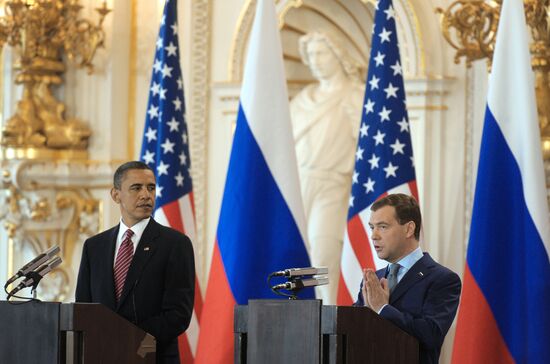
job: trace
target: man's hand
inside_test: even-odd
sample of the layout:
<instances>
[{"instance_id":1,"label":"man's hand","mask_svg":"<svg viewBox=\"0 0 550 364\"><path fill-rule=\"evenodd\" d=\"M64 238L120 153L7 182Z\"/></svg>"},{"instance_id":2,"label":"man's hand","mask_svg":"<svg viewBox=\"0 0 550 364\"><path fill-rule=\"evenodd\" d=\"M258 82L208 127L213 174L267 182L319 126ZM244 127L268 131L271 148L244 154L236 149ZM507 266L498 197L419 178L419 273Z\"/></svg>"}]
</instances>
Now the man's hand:
<instances>
[{"instance_id":1,"label":"man's hand","mask_svg":"<svg viewBox=\"0 0 550 364\"><path fill-rule=\"evenodd\" d=\"M362 295L365 308L366 307L371 308L368 301L368 297L366 279L366 269L364 269L363 272L363 282L361 292L362 290Z\"/></svg>"},{"instance_id":2,"label":"man's hand","mask_svg":"<svg viewBox=\"0 0 550 364\"><path fill-rule=\"evenodd\" d=\"M363 297L365 304L376 312L378 312L384 305L389 303L389 289L386 278L383 278L380 281L372 269L363 269Z\"/></svg>"}]
</instances>

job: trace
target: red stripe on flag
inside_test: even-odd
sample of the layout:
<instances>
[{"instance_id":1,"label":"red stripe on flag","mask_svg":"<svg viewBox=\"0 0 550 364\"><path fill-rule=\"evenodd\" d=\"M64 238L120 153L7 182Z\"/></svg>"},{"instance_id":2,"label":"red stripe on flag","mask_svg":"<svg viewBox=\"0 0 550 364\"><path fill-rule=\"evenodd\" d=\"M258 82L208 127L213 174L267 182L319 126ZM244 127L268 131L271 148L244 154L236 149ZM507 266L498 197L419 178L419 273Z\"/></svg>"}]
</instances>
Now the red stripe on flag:
<instances>
[{"instance_id":1,"label":"red stripe on flag","mask_svg":"<svg viewBox=\"0 0 550 364\"><path fill-rule=\"evenodd\" d=\"M471 273L467 264L466 265L464 275L464 282L460 305L452 359L452 364L466 364L470 363L474 364L485 363L513 364L514 360L509 351L501 335L491 310L484 296ZM523 319L521 318L509 318L512 319Z\"/></svg>"},{"instance_id":2,"label":"red stripe on flag","mask_svg":"<svg viewBox=\"0 0 550 364\"><path fill-rule=\"evenodd\" d=\"M162 206L162 209L170 227L184 234L185 232L184 223L179 204L179 200L175 200ZM185 332L178 337L178 344L180 355L180 361L183 363L193 363L194 360L189 341L186 332ZM202 310L202 296L198 280L196 276L195 281L194 309L197 320L200 324L200 317ZM195 223L191 221L190 223Z\"/></svg>"},{"instance_id":3,"label":"red stripe on flag","mask_svg":"<svg viewBox=\"0 0 550 364\"><path fill-rule=\"evenodd\" d=\"M186 234L183 227L183 220L180 209L178 199L162 206L165 215L170 227L177 230L182 233Z\"/></svg>"},{"instance_id":4,"label":"red stripe on flag","mask_svg":"<svg viewBox=\"0 0 550 364\"><path fill-rule=\"evenodd\" d=\"M414 180L408 183L409 187L410 190L413 197L419 202L419 198L417 184L416 180Z\"/></svg>"},{"instance_id":5,"label":"red stripe on flag","mask_svg":"<svg viewBox=\"0 0 550 364\"><path fill-rule=\"evenodd\" d=\"M362 221L359 215L355 215L352 219L348 221L347 231L349 238L350 244L358 261L359 261L361 267L366 268L371 268L375 269L373 257L367 233Z\"/></svg>"},{"instance_id":6,"label":"red stripe on flag","mask_svg":"<svg viewBox=\"0 0 550 364\"><path fill-rule=\"evenodd\" d=\"M164 205L162 208L170 226L171 227L185 234L186 230L184 227L184 223L179 204L179 200L176 200ZM201 291L198 280L196 278L195 283L195 288L194 309L199 322L203 304ZM194 206L193 193L192 192L188 194L191 204L194 217L195 211ZM189 221L192 225L195 221Z\"/></svg>"},{"instance_id":7,"label":"red stripe on flag","mask_svg":"<svg viewBox=\"0 0 550 364\"><path fill-rule=\"evenodd\" d=\"M213 253L209 279L203 309L203 313L201 319L201 327L195 363L198 364L224 364L233 362L233 312L236 302L230 288L224 268L217 242L216 242Z\"/></svg>"},{"instance_id":8,"label":"red stripe on flag","mask_svg":"<svg viewBox=\"0 0 550 364\"><path fill-rule=\"evenodd\" d=\"M375 201L377 201L389 195L389 193L388 192L384 192L384 193L377 197ZM400 185L398 187L402 186L404 185ZM369 208L370 210L370 207Z\"/></svg>"},{"instance_id":9,"label":"red stripe on flag","mask_svg":"<svg viewBox=\"0 0 550 364\"><path fill-rule=\"evenodd\" d=\"M193 363L194 358L191 351L189 342L186 335L184 334L183 334L178 337L178 346L180 357L180 362L188 364L189 363Z\"/></svg>"},{"instance_id":10,"label":"red stripe on flag","mask_svg":"<svg viewBox=\"0 0 550 364\"><path fill-rule=\"evenodd\" d=\"M337 297L337 301L338 305L350 306L352 305L354 301L349 292L350 292L343 278L343 276L341 272L340 271L338 290Z\"/></svg>"}]
</instances>

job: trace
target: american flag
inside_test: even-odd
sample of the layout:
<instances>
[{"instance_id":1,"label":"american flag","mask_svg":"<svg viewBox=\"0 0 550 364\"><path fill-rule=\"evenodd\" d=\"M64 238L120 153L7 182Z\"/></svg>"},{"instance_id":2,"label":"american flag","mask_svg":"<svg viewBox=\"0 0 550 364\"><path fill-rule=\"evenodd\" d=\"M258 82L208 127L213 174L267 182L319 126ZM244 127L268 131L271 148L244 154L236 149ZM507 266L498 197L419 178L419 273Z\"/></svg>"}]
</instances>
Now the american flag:
<instances>
[{"instance_id":1,"label":"american flag","mask_svg":"<svg viewBox=\"0 0 550 364\"><path fill-rule=\"evenodd\" d=\"M188 133L186 122L182 73L180 65L177 18L177 0L166 0L157 40L142 145L140 159L149 165L155 172L157 184L156 191L156 205L154 217L156 221L186 234L194 243L196 236L192 179L190 173L191 163L190 159ZM198 282L196 279L194 310L190 325L185 334L181 335L179 341L180 354L182 362L191 363L195 353L199 330L199 319L202 306L202 297Z\"/></svg>"},{"instance_id":2,"label":"american flag","mask_svg":"<svg viewBox=\"0 0 550 364\"><path fill-rule=\"evenodd\" d=\"M363 111L356 154L355 169L353 175L346 233L344 239L337 302L341 305L348 305L354 302L362 277L362 268L368 267L376 269L384 267L387 263L378 258L369 239L367 227L370 216L370 206L378 199L390 193L404 193L418 197L415 178L409 120L406 107L404 86L395 21L395 13L391 0L381 0L377 2L372 41L372 46L367 77Z\"/></svg>"}]
</instances>

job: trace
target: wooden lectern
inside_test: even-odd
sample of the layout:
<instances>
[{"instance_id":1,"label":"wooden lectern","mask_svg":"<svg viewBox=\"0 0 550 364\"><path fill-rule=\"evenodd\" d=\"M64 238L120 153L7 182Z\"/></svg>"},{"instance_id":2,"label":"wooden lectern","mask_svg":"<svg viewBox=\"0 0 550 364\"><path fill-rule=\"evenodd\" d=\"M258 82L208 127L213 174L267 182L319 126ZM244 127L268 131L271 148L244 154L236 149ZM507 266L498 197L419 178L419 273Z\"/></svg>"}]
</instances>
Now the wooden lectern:
<instances>
[{"instance_id":1,"label":"wooden lectern","mask_svg":"<svg viewBox=\"0 0 550 364\"><path fill-rule=\"evenodd\" d=\"M366 307L323 306L320 300L250 300L248 306L235 306L235 363L262 364L280 363L313 364L367 364L371 363L398 364L414 364L419 362L419 347L417 339L406 333L390 322L382 318Z\"/></svg>"},{"instance_id":2,"label":"wooden lectern","mask_svg":"<svg viewBox=\"0 0 550 364\"><path fill-rule=\"evenodd\" d=\"M153 337L107 308L99 304L79 303L65 304L50 302L29 302L25 303L0 301L0 315L2 322L0 333L0 363L29 364L42 363L46 364L67 363L96 363L109 364L132 363L139 364L143 363L155 364L156 343Z\"/></svg>"}]
</instances>

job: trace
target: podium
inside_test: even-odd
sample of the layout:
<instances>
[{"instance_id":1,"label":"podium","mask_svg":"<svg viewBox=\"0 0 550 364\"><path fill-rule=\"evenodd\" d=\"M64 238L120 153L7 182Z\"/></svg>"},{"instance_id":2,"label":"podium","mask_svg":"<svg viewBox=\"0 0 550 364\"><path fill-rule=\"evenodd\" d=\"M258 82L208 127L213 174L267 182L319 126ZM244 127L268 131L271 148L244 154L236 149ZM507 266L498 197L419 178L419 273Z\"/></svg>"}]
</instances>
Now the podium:
<instances>
[{"instance_id":1,"label":"podium","mask_svg":"<svg viewBox=\"0 0 550 364\"><path fill-rule=\"evenodd\" d=\"M234 326L234 338L235 342L234 363L253 364L289 363L304 364L353 364L357 363L413 364L419 362L419 345L417 339L406 333L368 308L364 307L332 306L323 306L321 300L250 300L248 305L235 305Z\"/></svg>"},{"instance_id":2,"label":"podium","mask_svg":"<svg viewBox=\"0 0 550 364\"><path fill-rule=\"evenodd\" d=\"M107 308L101 304L82 303L28 302L24 303L0 301L0 316L2 320L2 330L0 330L0 363L27 364L42 363L47 364L64 363L100 363L104 364L137 363L155 364L156 343L153 337Z\"/></svg>"}]
</instances>

